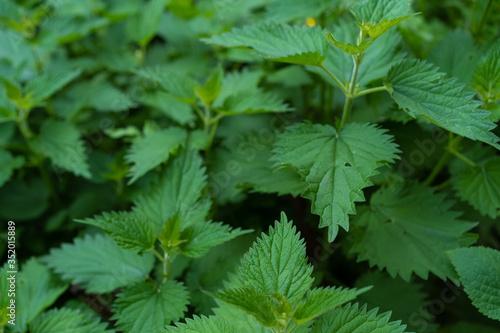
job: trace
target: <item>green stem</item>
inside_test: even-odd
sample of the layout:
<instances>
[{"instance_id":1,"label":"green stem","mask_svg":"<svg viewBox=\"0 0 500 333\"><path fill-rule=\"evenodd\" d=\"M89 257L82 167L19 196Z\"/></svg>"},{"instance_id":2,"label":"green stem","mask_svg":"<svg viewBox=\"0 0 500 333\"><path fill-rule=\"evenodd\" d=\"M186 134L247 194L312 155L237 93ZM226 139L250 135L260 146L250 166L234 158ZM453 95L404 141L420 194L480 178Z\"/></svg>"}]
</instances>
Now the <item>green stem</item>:
<instances>
[{"instance_id":1,"label":"green stem","mask_svg":"<svg viewBox=\"0 0 500 333\"><path fill-rule=\"evenodd\" d=\"M326 106L325 108L326 102L326 84L323 80L321 83L320 96L320 107L324 116L326 113Z\"/></svg>"},{"instance_id":2,"label":"green stem","mask_svg":"<svg viewBox=\"0 0 500 333\"><path fill-rule=\"evenodd\" d=\"M170 273L170 258L168 253L166 251L164 255L163 268L163 278L162 283L165 283L167 280Z\"/></svg>"},{"instance_id":3,"label":"green stem","mask_svg":"<svg viewBox=\"0 0 500 333\"><path fill-rule=\"evenodd\" d=\"M151 250L154 255L161 261L163 262L164 260L163 256L155 249L154 248Z\"/></svg>"},{"instance_id":4,"label":"green stem","mask_svg":"<svg viewBox=\"0 0 500 333\"><path fill-rule=\"evenodd\" d=\"M213 141L215 136L216 131L218 124L218 120L211 125L210 134L209 147L211 147Z\"/></svg>"},{"instance_id":5,"label":"green stem","mask_svg":"<svg viewBox=\"0 0 500 333\"><path fill-rule=\"evenodd\" d=\"M385 86L378 86L380 87L376 87L363 90L359 92L355 93L355 95L351 97L357 97L372 93L382 91L387 91L387 87Z\"/></svg>"},{"instance_id":6,"label":"green stem","mask_svg":"<svg viewBox=\"0 0 500 333\"><path fill-rule=\"evenodd\" d=\"M331 72L322 64L319 67L323 69L327 75L331 77L337 84L340 89L346 94L348 94L348 91L344 84Z\"/></svg>"},{"instance_id":7,"label":"green stem","mask_svg":"<svg viewBox=\"0 0 500 333\"><path fill-rule=\"evenodd\" d=\"M206 120L204 115L200 108L196 105L193 105L193 107L196 112L205 125L207 124L207 120Z\"/></svg>"},{"instance_id":8,"label":"green stem","mask_svg":"<svg viewBox=\"0 0 500 333\"><path fill-rule=\"evenodd\" d=\"M327 92L326 101L324 109L324 113L323 118L324 116L324 121L328 123L330 121L329 117L331 114L331 107L333 100L333 98L334 90L332 86L328 86L327 88Z\"/></svg>"},{"instance_id":9,"label":"green stem","mask_svg":"<svg viewBox=\"0 0 500 333\"><path fill-rule=\"evenodd\" d=\"M434 180L441 171L448 163L452 156L451 150L454 150L457 145L459 144L463 137L458 137L454 138L453 133L449 132L448 145L445 152L441 157L431 172L431 173L427 178L424 183L428 187Z\"/></svg>"},{"instance_id":10,"label":"green stem","mask_svg":"<svg viewBox=\"0 0 500 333\"><path fill-rule=\"evenodd\" d=\"M353 55L353 69L349 86L348 92L346 95L346 101L345 101L340 125L341 129L345 124L346 125L349 120L352 109L354 94L356 90L356 85L359 67L362 58L362 54Z\"/></svg>"},{"instance_id":11,"label":"green stem","mask_svg":"<svg viewBox=\"0 0 500 333\"><path fill-rule=\"evenodd\" d=\"M450 184L450 180L449 179L440 184L435 187L436 192L437 191L441 191L440 190L446 187Z\"/></svg>"},{"instance_id":12,"label":"green stem","mask_svg":"<svg viewBox=\"0 0 500 333\"><path fill-rule=\"evenodd\" d=\"M39 164L38 167L39 170L43 181L51 194L54 200L56 207L60 207L61 204L59 198L52 181L47 171L42 164Z\"/></svg>"},{"instance_id":13,"label":"green stem","mask_svg":"<svg viewBox=\"0 0 500 333\"><path fill-rule=\"evenodd\" d=\"M220 119L222 119L225 115L226 114L218 113L220 114L216 114L218 115L210 119L209 124L211 124L218 123Z\"/></svg>"},{"instance_id":14,"label":"green stem","mask_svg":"<svg viewBox=\"0 0 500 333\"><path fill-rule=\"evenodd\" d=\"M473 167L478 166L474 162L459 152L453 148L450 148L449 151L454 155L459 158L463 161L469 165Z\"/></svg>"},{"instance_id":15,"label":"green stem","mask_svg":"<svg viewBox=\"0 0 500 333\"><path fill-rule=\"evenodd\" d=\"M450 151L446 151L441 157L431 172L431 173L427 178L424 183L428 187L434 180L448 162L451 157L451 155Z\"/></svg>"},{"instance_id":16,"label":"green stem","mask_svg":"<svg viewBox=\"0 0 500 333\"><path fill-rule=\"evenodd\" d=\"M487 6L486 7L481 18L481 20L475 32L473 33L477 36L480 35L481 30L485 23L488 15L491 10L492 1L490 0L488 0Z\"/></svg>"},{"instance_id":17,"label":"green stem","mask_svg":"<svg viewBox=\"0 0 500 333\"><path fill-rule=\"evenodd\" d=\"M20 107L19 112L19 116L17 120L17 124L20 131L24 138L28 139L32 137L34 135L33 134L30 129L27 120L29 114L29 110L26 110Z\"/></svg>"},{"instance_id":18,"label":"green stem","mask_svg":"<svg viewBox=\"0 0 500 333\"><path fill-rule=\"evenodd\" d=\"M147 280L157 285L158 287L159 285L159 283L155 280L148 274L146 277Z\"/></svg>"}]
</instances>

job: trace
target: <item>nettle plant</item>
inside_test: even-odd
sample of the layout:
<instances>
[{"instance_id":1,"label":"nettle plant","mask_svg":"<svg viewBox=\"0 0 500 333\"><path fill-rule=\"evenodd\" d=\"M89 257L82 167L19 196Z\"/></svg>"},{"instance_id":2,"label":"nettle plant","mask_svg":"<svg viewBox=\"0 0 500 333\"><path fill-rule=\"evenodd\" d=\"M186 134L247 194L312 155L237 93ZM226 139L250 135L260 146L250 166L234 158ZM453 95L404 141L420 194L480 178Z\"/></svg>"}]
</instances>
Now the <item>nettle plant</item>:
<instances>
[{"instance_id":1,"label":"nettle plant","mask_svg":"<svg viewBox=\"0 0 500 333\"><path fill-rule=\"evenodd\" d=\"M186 1L4 1L0 5L0 217L16 222L18 268L15 297L9 296L9 266L0 269L0 332L153 332L294 333L499 332L500 308L500 144L495 123L500 119L500 43L498 39L499 6L492 1L427 3L396 0L324 1L320 0ZM280 220L257 238L254 230L265 230L280 211ZM15 318L10 311L11 297L16 300Z\"/></svg>"}]
</instances>

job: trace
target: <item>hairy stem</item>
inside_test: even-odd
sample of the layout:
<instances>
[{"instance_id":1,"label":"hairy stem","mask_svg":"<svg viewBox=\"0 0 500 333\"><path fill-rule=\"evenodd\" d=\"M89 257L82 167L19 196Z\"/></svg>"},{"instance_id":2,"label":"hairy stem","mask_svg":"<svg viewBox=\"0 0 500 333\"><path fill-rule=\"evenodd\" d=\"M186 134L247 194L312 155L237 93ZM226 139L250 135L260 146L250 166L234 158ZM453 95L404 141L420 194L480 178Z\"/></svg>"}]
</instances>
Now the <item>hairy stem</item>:
<instances>
[{"instance_id":1,"label":"hairy stem","mask_svg":"<svg viewBox=\"0 0 500 333\"><path fill-rule=\"evenodd\" d=\"M352 112L352 106L354 98L354 94L356 89L356 85L359 67L362 57L362 53L357 55L353 55L353 69L348 89L348 93L346 95L346 102L345 100L342 116L340 127L342 128L349 121L351 110Z\"/></svg>"},{"instance_id":2,"label":"hairy stem","mask_svg":"<svg viewBox=\"0 0 500 333\"><path fill-rule=\"evenodd\" d=\"M168 253L166 252L164 253L163 268L163 278L162 283L165 283L167 280L170 273L170 265L171 261Z\"/></svg>"},{"instance_id":3,"label":"hairy stem","mask_svg":"<svg viewBox=\"0 0 500 333\"><path fill-rule=\"evenodd\" d=\"M28 110L21 108L19 110L19 116L17 120L17 124L20 131L24 138L27 139L31 138L33 134L30 129L27 120L29 114L29 110Z\"/></svg>"}]
</instances>

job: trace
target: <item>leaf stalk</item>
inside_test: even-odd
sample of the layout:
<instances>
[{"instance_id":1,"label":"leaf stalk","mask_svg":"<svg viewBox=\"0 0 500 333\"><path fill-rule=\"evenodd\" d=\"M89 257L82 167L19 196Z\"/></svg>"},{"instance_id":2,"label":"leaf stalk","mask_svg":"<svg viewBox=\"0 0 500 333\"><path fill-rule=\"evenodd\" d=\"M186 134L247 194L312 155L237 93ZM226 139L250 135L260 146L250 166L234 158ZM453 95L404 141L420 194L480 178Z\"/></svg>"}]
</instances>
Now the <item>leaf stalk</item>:
<instances>
[{"instance_id":1,"label":"leaf stalk","mask_svg":"<svg viewBox=\"0 0 500 333\"><path fill-rule=\"evenodd\" d=\"M348 93L348 91L345 85L341 82L339 78L338 78L322 64L319 67L324 70L326 74L334 80L342 91L347 95Z\"/></svg>"},{"instance_id":2,"label":"leaf stalk","mask_svg":"<svg viewBox=\"0 0 500 333\"><path fill-rule=\"evenodd\" d=\"M451 158L454 151L459 152L455 149L458 145L463 137L459 136L455 138L452 132L449 132L448 146L445 148L446 150L437 163L431 172L431 173L427 178L424 183L428 187L434 180L441 171L448 163Z\"/></svg>"}]
</instances>

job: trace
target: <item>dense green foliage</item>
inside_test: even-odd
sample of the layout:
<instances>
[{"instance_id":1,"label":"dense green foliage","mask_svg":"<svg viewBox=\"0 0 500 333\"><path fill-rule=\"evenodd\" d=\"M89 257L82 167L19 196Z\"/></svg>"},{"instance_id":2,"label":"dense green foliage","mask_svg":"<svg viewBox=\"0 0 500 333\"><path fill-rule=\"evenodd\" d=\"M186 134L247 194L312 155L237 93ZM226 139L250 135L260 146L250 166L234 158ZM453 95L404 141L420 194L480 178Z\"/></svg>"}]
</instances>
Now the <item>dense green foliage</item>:
<instances>
[{"instance_id":1,"label":"dense green foliage","mask_svg":"<svg viewBox=\"0 0 500 333\"><path fill-rule=\"evenodd\" d=\"M472 332L500 333L500 129L500 3L490 0L308 0L0 0L0 217L5 222L0 234L0 254L9 261L0 268L0 332L73 332L330 333L449 333Z\"/></svg>"}]
</instances>

